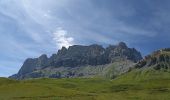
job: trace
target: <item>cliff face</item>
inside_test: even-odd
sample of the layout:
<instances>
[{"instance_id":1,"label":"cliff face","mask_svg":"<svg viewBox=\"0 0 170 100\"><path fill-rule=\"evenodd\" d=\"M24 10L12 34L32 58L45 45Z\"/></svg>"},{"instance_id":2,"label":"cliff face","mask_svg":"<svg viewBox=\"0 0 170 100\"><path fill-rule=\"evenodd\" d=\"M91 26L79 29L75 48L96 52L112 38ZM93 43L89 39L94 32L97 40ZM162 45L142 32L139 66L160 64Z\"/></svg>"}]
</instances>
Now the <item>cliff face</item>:
<instances>
[{"instance_id":1,"label":"cliff face","mask_svg":"<svg viewBox=\"0 0 170 100\"><path fill-rule=\"evenodd\" d=\"M139 52L134 48L128 48L126 44L122 42L121 41L118 45L114 46L112 46L112 45L106 48L105 53L106 57L109 61L109 63L113 62L117 60L124 59L130 60L136 63L137 62L142 59L142 57L140 53L141 52Z\"/></svg>"},{"instance_id":2,"label":"cliff face","mask_svg":"<svg viewBox=\"0 0 170 100\"><path fill-rule=\"evenodd\" d=\"M20 75L26 74L33 71L38 69L42 69L44 67L49 65L49 64L48 60L47 55L43 55L38 58L33 59L31 58L26 59L26 60L21 68L18 73Z\"/></svg>"},{"instance_id":3,"label":"cliff face","mask_svg":"<svg viewBox=\"0 0 170 100\"><path fill-rule=\"evenodd\" d=\"M59 67L68 68L66 67L72 68L90 65L91 66L103 65L113 63L118 61L129 60L135 63L143 58L142 57L140 53L140 52L133 48L128 48L126 44L122 42L121 42L117 45L110 45L109 47L105 48L104 48L101 46L96 44L88 46L84 46L78 45L70 46L68 49L64 47L63 46L61 50L59 50L57 54L54 54L49 58L48 59L46 55L43 55L38 58L32 59L30 58L26 60L21 68L18 73L19 74L14 75L14 77L23 76L37 70L41 70L49 68L61 68Z\"/></svg>"},{"instance_id":4,"label":"cliff face","mask_svg":"<svg viewBox=\"0 0 170 100\"><path fill-rule=\"evenodd\" d=\"M50 59L49 57L50 61L51 62L49 62L51 66L58 67L62 67L60 66L67 67L76 67L84 65L98 65L105 64L106 62L104 58L103 60L104 56L104 53L105 49L101 46L97 45L83 46L77 45L73 45L75 46L71 46L67 49L63 47L61 50L59 50L57 54L52 56Z\"/></svg>"}]
</instances>

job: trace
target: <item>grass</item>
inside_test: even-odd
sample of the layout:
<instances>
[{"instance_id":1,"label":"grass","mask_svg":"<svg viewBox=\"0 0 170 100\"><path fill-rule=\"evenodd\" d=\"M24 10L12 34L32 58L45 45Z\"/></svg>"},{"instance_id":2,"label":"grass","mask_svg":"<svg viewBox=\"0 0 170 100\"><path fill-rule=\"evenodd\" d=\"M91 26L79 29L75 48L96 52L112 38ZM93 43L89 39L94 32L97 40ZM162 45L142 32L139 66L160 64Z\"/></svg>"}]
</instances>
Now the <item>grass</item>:
<instances>
[{"instance_id":1,"label":"grass","mask_svg":"<svg viewBox=\"0 0 170 100\"><path fill-rule=\"evenodd\" d=\"M125 74L113 80L96 78L83 78L61 79L47 79L49 78L36 79L20 81L13 80L2 78L0 78L0 100L170 100L170 73L168 72L150 70L146 70L142 71L140 70L136 70Z\"/></svg>"}]
</instances>

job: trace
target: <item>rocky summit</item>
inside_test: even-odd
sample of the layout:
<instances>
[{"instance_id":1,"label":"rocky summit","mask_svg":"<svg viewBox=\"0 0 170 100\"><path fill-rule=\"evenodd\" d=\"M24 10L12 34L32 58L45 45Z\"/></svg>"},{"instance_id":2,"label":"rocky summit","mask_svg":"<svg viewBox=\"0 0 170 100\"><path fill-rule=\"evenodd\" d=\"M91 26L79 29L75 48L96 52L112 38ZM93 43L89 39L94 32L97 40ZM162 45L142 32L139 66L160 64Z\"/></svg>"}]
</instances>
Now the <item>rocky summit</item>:
<instances>
[{"instance_id":1,"label":"rocky summit","mask_svg":"<svg viewBox=\"0 0 170 100\"><path fill-rule=\"evenodd\" d=\"M123 42L118 43L120 44L115 45L111 45L105 48L100 45L94 44L89 46L75 45L71 46L68 48L63 47L55 54L48 58L47 55L44 54L42 55L38 58L30 58L26 59L26 60L21 68L18 73L10 77L11 78L19 79L23 79L27 77L31 78L46 77L50 77L52 72L53 77L57 78L62 76L63 72L64 74L63 78L64 77L68 77L76 73L78 69L80 73L81 69L80 71L81 67L84 71L87 66L89 67L89 66L97 68L100 68L96 66L103 66L117 62L121 61L132 62L128 65L132 65L130 64L135 63L141 60L142 58L141 54L134 48L130 48ZM77 76L82 76L86 74L82 72ZM102 71L106 67L100 67ZM69 73L70 70L73 70L74 68L74 73L73 72ZM87 70L93 70L90 68L90 69ZM86 72L90 72L88 71L86 70Z\"/></svg>"}]
</instances>

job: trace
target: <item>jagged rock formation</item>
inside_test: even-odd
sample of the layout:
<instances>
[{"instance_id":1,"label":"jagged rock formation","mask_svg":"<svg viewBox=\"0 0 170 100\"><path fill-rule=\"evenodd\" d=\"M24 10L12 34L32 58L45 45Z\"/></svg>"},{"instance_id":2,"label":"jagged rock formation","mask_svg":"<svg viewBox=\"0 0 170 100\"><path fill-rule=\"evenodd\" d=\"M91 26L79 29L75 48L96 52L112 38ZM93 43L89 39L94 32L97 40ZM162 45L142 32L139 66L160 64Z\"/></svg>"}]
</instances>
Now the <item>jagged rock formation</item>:
<instances>
[{"instance_id":1,"label":"jagged rock formation","mask_svg":"<svg viewBox=\"0 0 170 100\"><path fill-rule=\"evenodd\" d=\"M164 48L166 49L162 49L154 52L150 55L147 56L137 64L136 65L135 67L138 68L152 68L156 70L166 70L166 71L170 70L170 48Z\"/></svg>"},{"instance_id":2,"label":"jagged rock formation","mask_svg":"<svg viewBox=\"0 0 170 100\"><path fill-rule=\"evenodd\" d=\"M128 61L135 63L143 58L142 57L140 53L140 52L133 48L128 48L126 44L123 42L121 42L117 45L111 45L108 47L107 48L103 48L102 46L96 44L88 46L74 45L69 47L68 49L64 47L63 46L61 50L59 50L57 54L54 54L49 58L45 55L40 56L39 58L35 58L35 59L30 58L26 60L21 68L17 74L10 77L12 78L22 79L27 76L36 77L43 77L47 76L50 77L49 75L45 75L42 70L60 69L61 68L67 69L72 68L76 69L77 67L88 66L93 66L104 65L116 62L123 61ZM61 76L59 71L56 71L56 74L52 76L59 77ZM50 73L49 71L46 72ZM71 74L70 72L68 75ZM130 66L132 64L131 62Z\"/></svg>"}]
</instances>

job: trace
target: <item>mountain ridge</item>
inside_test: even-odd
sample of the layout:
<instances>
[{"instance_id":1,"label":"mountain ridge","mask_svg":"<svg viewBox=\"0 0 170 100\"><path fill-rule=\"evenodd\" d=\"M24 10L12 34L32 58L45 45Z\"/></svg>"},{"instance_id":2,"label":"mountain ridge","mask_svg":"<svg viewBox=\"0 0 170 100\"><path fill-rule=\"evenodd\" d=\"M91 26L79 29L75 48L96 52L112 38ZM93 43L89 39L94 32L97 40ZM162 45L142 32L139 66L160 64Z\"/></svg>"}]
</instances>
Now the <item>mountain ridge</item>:
<instances>
[{"instance_id":1,"label":"mountain ridge","mask_svg":"<svg viewBox=\"0 0 170 100\"><path fill-rule=\"evenodd\" d=\"M120 44L115 45L111 45L105 48L104 48L100 45L95 44L87 46L77 45L70 46L68 49L64 47L63 47L59 50L58 50L57 54L53 54L52 56L48 58L47 55L44 54L42 55L38 58L30 58L26 59L23 65L17 74L14 75L9 78L20 78L20 79L24 78L24 75L41 70L50 68L53 69L64 67L64 68L68 67L72 69L75 67L90 66L106 65L109 64L116 62L123 61L127 62L128 59L131 62L130 65L137 62L142 59L141 53L134 48L128 48L128 46L123 42L118 43Z\"/></svg>"},{"instance_id":2,"label":"mountain ridge","mask_svg":"<svg viewBox=\"0 0 170 100\"><path fill-rule=\"evenodd\" d=\"M138 68L143 68L150 67L155 69L156 70L162 70L160 69L169 70L170 68L170 48L166 48L162 49L155 51L149 55L145 56L146 57L139 62L137 63L135 67Z\"/></svg>"}]
</instances>

